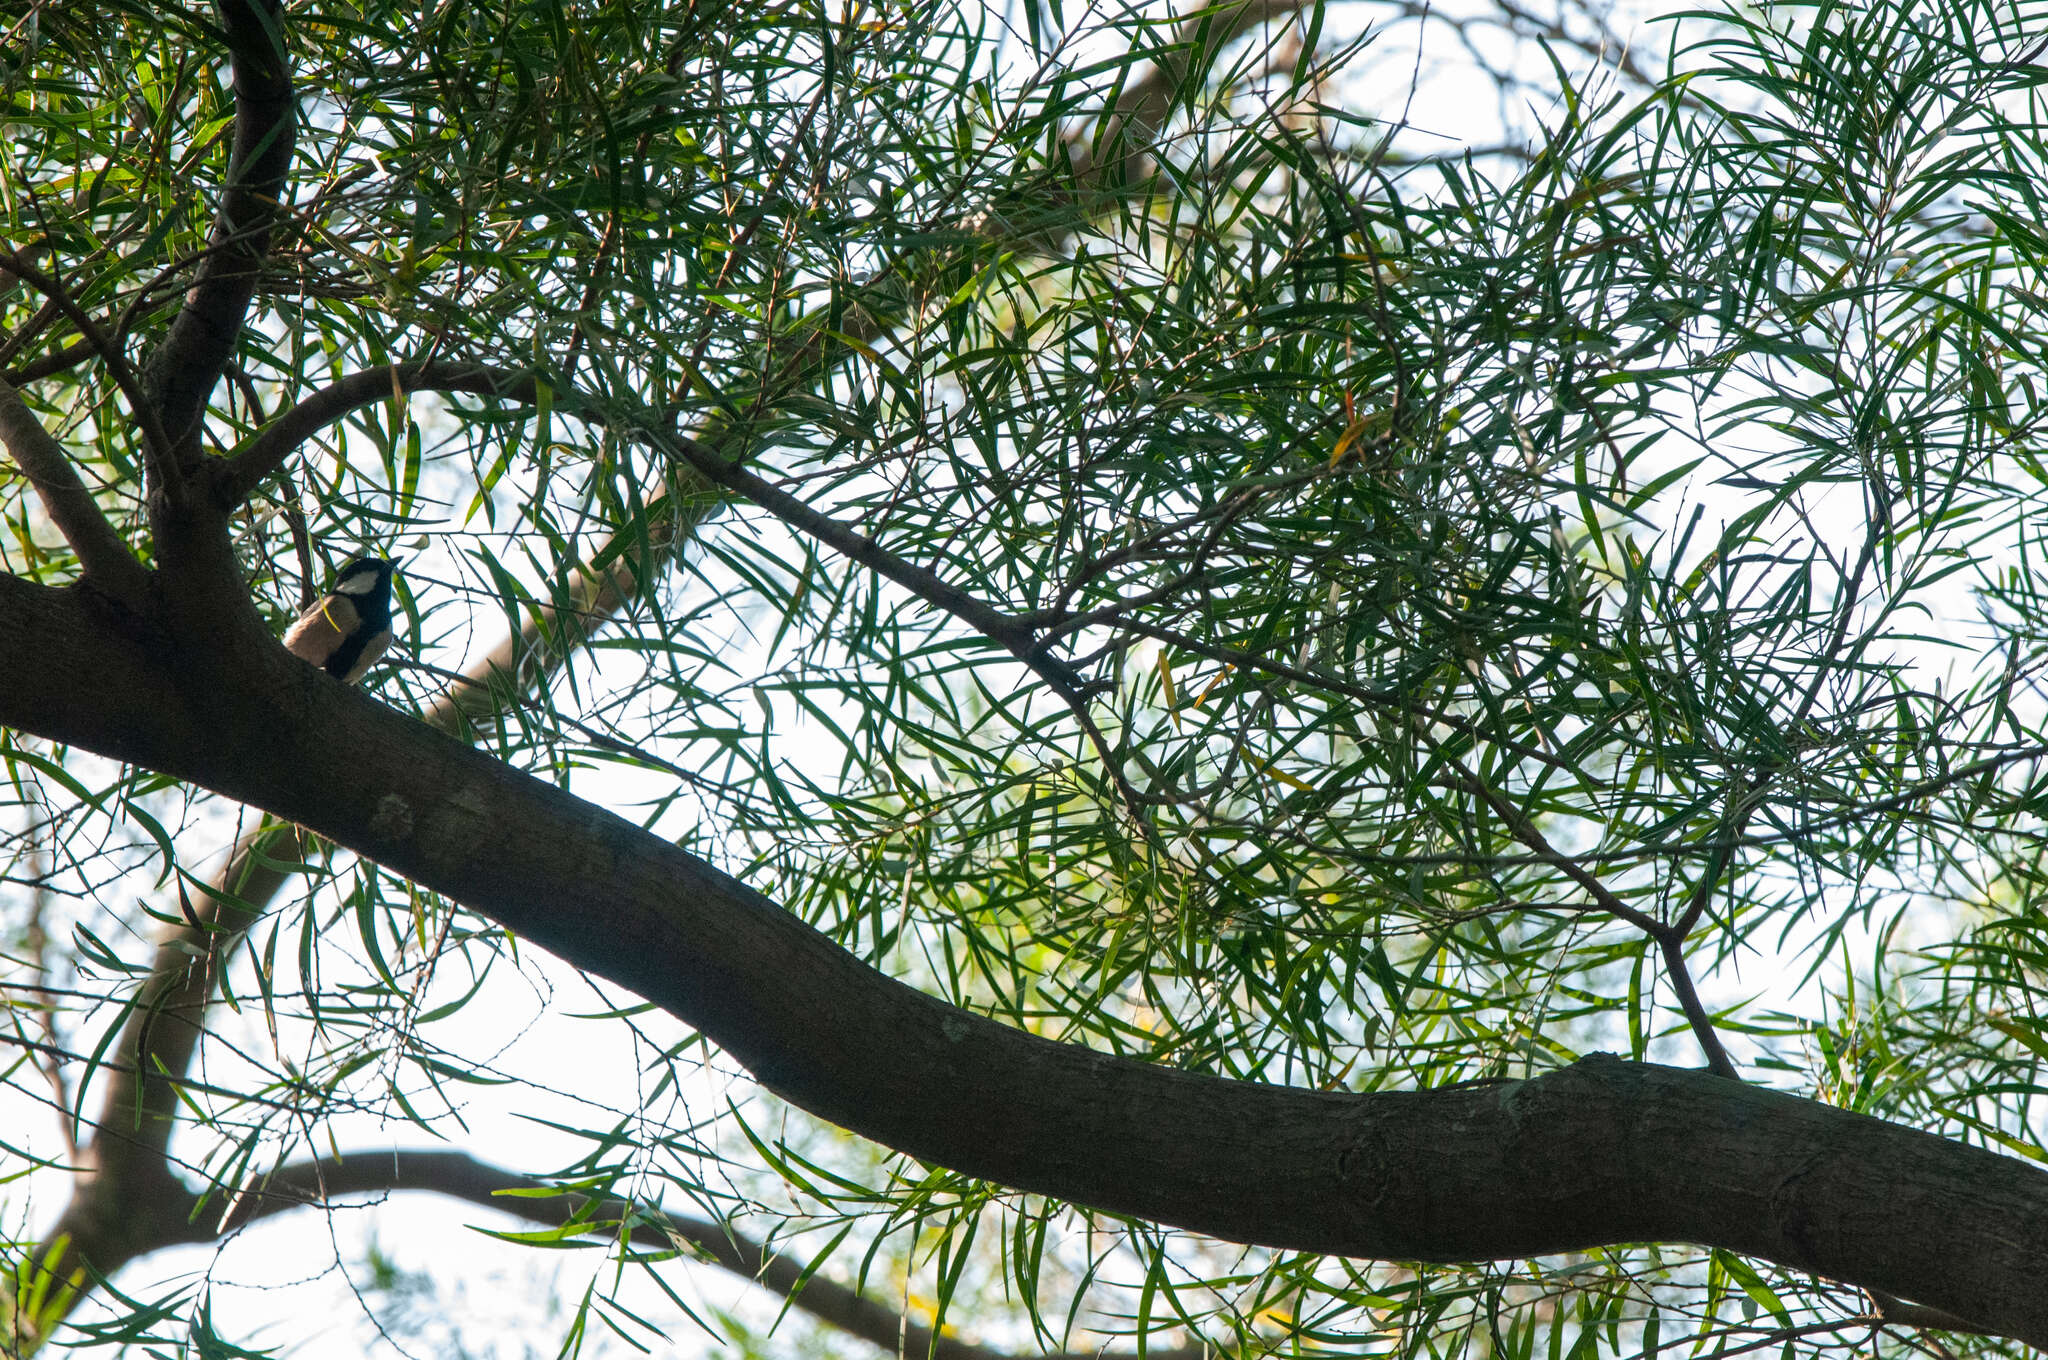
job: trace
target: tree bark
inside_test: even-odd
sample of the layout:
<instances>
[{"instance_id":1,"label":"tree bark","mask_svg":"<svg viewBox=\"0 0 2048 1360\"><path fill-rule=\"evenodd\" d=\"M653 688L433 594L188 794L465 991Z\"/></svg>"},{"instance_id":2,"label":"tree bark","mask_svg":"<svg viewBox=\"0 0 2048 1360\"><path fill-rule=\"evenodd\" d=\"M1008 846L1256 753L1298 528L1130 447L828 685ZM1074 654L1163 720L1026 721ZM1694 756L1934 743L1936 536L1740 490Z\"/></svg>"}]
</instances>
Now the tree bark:
<instances>
[{"instance_id":1,"label":"tree bark","mask_svg":"<svg viewBox=\"0 0 2048 1360\"><path fill-rule=\"evenodd\" d=\"M704 1032L778 1095L832 1122L918 1157L1003 1184L1241 1242L1365 1257L1451 1261L1513 1257L1649 1239L1720 1246L1923 1303L2038 1346L2048 1346L2048 1174L2010 1158L1816 1103L1698 1073L1598 1057L1524 1083L1364 1096L1286 1089L1174 1071L1040 1039L947 1005L878 973L728 875L627 822L523 774L291 660L246 608L213 590L139 619L81 589L51 589L0 576L0 723L167 773L299 822L657 1004Z\"/></svg>"}]
</instances>

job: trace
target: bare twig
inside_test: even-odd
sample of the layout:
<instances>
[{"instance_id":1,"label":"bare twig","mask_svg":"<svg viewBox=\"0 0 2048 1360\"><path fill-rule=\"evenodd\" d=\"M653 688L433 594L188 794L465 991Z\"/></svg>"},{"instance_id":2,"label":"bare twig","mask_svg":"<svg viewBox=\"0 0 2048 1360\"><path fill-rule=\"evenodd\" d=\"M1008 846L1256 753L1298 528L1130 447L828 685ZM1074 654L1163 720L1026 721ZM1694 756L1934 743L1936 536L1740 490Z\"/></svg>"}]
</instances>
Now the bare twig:
<instances>
[{"instance_id":1,"label":"bare twig","mask_svg":"<svg viewBox=\"0 0 2048 1360\"><path fill-rule=\"evenodd\" d=\"M1449 766L1457 772L1456 785L1486 804L1506 825L1515 838L1553 863L1564 875L1587 892L1605 912L1637 928L1658 945L1681 1008L1714 1073L1735 1081L1741 1076L1721 1042L1692 982L1683 956L1683 936L1671 926L1621 900L1603 881L1575 858L1559 852L1521 810L1452 757L1444 755Z\"/></svg>"}]
</instances>

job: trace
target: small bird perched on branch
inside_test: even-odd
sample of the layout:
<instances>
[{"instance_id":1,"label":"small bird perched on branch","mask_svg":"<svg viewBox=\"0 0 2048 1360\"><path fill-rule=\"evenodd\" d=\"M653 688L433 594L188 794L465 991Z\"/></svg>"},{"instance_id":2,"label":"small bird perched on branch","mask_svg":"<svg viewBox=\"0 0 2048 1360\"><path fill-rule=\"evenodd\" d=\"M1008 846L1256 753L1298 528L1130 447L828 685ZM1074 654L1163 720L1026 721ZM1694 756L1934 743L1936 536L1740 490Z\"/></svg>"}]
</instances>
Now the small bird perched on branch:
<instances>
[{"instance_id":1,"label":"small bird perched on branch","mask_svg":"<svg viewBox=\"0 0 2048 1360\"><path fill-rule=\"evenodd\" d=\"M360 557L346 564L331 591L308 608L288 629L282 641L292 654L351 684L358 680L386 650L392 638L390 606L391 582L396 563L379 557Z\"/></svg>"}]
</instances>

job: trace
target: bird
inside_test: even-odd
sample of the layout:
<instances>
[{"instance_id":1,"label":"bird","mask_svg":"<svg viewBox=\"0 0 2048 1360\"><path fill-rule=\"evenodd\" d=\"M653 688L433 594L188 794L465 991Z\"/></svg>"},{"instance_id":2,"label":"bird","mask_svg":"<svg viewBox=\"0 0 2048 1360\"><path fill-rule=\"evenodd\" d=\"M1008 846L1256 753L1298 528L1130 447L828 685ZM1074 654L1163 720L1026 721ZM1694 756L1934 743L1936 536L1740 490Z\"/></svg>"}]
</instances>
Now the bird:
<instances>
[{"instance_id":1,"label":"bird","mask_svg":"<svg viewBox=\"0 0 2048 1360\"><path fill-rule=\"evenodd\" d=\"M366 556L353 559L342 569L331 592L316 601L286 630L283 645L293 654L347 683L355 683L386 650L391 640L390 587L396 562L378 557Z\"/></svg>"}]
</instances>

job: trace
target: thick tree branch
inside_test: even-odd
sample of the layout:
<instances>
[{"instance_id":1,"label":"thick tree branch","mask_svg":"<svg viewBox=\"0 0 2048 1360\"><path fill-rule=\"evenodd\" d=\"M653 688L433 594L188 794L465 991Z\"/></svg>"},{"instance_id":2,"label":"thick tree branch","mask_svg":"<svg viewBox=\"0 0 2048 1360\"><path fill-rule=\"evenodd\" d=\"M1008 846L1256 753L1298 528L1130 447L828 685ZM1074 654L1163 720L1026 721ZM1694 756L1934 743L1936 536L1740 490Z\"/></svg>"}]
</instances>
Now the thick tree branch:
<instances>
[{"instance_id":1,"label":"thick tree branch","mask_svg":"<svg viewBox=\"0 0 2048 1360\"><path fill-rule=\"evenodd\" d=\"M45 1330L93 1286L95 1276L75 1264L87 1260L102 1278L137 1256L190 1240L190 1197L171 1177L168 1150L190 1071L226 958L292 875L278 864L304 858L300 829L272 824L253 829L234 846L210 890L195 897L183 891L172 909L184 922L162 933L138 1004L100 1069L104 1083L84 1173L44 1243L41 1263L72 1277L51 1299L41 1320ZM457 686L421 716L437 729L463 736L500 707L511 694L540 686L652 579L689 526L673 524L669 533L651 539L652 557L600 551L610 567L577 577L564 608L544 606L470 669L468 684ZM138 1213L122 1206L161 1203L164 1212Z\"/></svg>"},{"instance_id":2,"label":"thick tree branch","mask_svg":"<svg viewBox=\"0 0 2048 1360\"><path fill-rule=\"evenodd\" d=\"M177 1091L190 1068L225 958L292 874L278 865L303 860L305 844L298 827L266 825L248 833L237 843L210 889L195 899L181 888L176 910L185 923L163 933L138 1003L105 1066L107 1080L100 1102L92 1177L102 1182L80 1197L82 1214L102 1195L124 1200L123 1181L163 1175L167 1144L182 1106ZM542 682L621 606L655 565L621 554L607 571L578 579L567 610L544 609L471 668L471 683L458 687L422 715L439 730L461 733L485 718L513 690ZM57 1231L84 1240L90 1226L60 1221ZM105 1271L113 1268L109 1258L91 1257ZM557 641L553 649L541 646L544 633ZM670 539L653 545L664 552Z\"/></svg>"},{"instance_id":3,"label":"thick tree branch","mask_svg":"<svg viewBox=\"0 0 2048 1360\"><path fill-rule=\"evenodd\" d=\"M889 1147L1002 1184L1231 1240L1344 1255L1417 1260L1488 1260L1660 1239L1716 1245L1899 1296L2037 1345L2048 1345L2048 1294L2037 1287L2048 1249L2048 1175L2018 1160L1803 1099L1701 1074L1598 1057L1524 1083L1360 1096L1238 1082L1144 1064L1038 1038L941 1002L878 973L782 909L664 839L493 760L291 660L267 638L228 633L209 648L167 655L98 618L82 595L0 577L0 635L20 642L0 656L0 722L188 780L301 823L498 922L577 966L631 989L693 1026L790 1102Z\"/></svg>"},{"instance_id":4,"label":"thick tree branch","mask_svg":"<svg viewBox=\"0 0 2048 1360\"><path fill-rule=\"evenodd\" d=\"M230 58L235 101L234 134L227 178L203 263L167 335L146 364L143 376L162 424L174 442L174 456L188 471L198 459L197 429L207 401L236 345L275 227L284 218L287 175L294 153L296 116L279 0L217 0Z\"/></svg>"},{"instance_id":5,"label":"thick tree branch","mask_svg":"<svg viewBox=\"0 0 2048 1360\"><path fill-rule=\"evenodd\" d=\"M106 518L62 447L27 407L13 387L0 380L0 441L33 487L52 522L76 554L86 578L110 596L137 605L147 588L147 573Z\"/></svg>"},{"instance_id":6,"label":"thick tree branch","mask_svg":"<svg viewBox=\"0 0 2048 1360\"><path fill-rule=\"evenodd\" d=\"M629 1211L642 1220L631 1232L630 1242L642 1251L690 1254L790 1300L792 1306L885 1352L923 1360L1008 1360L1010 1353L937 1334L882 1303L818 1274L805 1279L802 1261L769 1253L759 1244L721 1225L694 1218L666 1215L653 1222L648 1207L565 1192L545 1197L503 1194L507 1190L551 1190L551 1183L516 1174L456 1152L360 1152L338 1162L330 1159L289 1164L246 1189L221 1230L223 1235L266 1216L358 1195L420 1190L445 1195L553 1228L576 1224L595 1236L615 1238ZM1033 1352L1033 1360L1139 1360L1135 1352L1089 1351L1085 1352ZM1148 1360L1200 1360L1209 1347L1148 1347Z\"/></svg>"}]
</instances>

